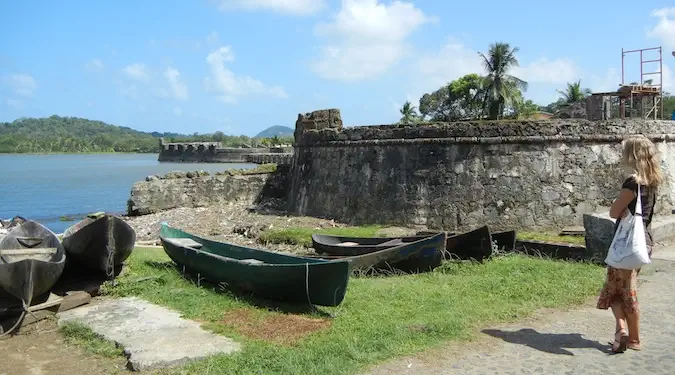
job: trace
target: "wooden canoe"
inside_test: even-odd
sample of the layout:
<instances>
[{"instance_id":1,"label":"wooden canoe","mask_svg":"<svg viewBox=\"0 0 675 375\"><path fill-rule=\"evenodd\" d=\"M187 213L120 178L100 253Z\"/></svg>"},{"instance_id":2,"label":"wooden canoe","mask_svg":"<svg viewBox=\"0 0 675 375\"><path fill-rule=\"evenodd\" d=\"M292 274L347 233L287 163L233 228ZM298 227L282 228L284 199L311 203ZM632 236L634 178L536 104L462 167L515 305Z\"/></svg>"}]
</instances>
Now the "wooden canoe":
<instances>
[{"instance_id":1,"label":"wooden canoe","mask_svg":"<svg viewBox=\"0 0 675 375\"><path fill-rule=\"evenodd\" d=\"M462 260L467 260L471 259L482 260L489 258L492 254L492 237L488 226L483 226L470 231L462 233L446 233L447 237L445 250L446 258L458 258ZM418 231L416 235L426 235L437 232L426 231Z\"/></svg>"},{"instance_id":2,"label":"wooden canoe","mask_svg":"<svg viewBox=\"0 0 675 375\"><path fill-rule=\"evenodd\" d=\"M345 261L329 261L300 257L240 246L207 239L170 227L163 222L160 231L160 239L166 253L175 263L201 275L212 282L224 282L259 296L271 299L327 306L337 306L343 301L346 291L349 278L349 263Z\"/></svg>"},{"instance_id":3,"label":"wooden canoe","mask_svg":"<svg viewBox=\"0 0 675 375\"><path fill-rule=\"evenodd\" d=\"M136 239L136 234L133 228L123 220L115 215L103 213L95 213L89 215L81 221L66 229L62 241L68 256L68 262L89 269L103 272L111 279L122 264L130 255L134 247Z\"/></svg>"},{"instance_id":4,"label":"wooden canoe","mask_svg":"<svg viewBox=\"0 0 675 375\"><path fill-rule=\"evenodd\" d=\"M391 238L379 238L347 237L313 234L312 239L314 249L318 253L325 253L330 256L324 259L345 259L349 261L352 270L383 269L395 269L407 272L420 272L432 269L440 265L442 261L445 244L445 234L441 232L429 235ZM324 258L320 254L318 258Z\"/></svg>"},{"instance_id":5,"label":"wooden canoe","mask_svg":"<svg viewBox=\"0 0 675 375\"><path fill-rule=\"evenodd\" d=\"M505 251L510 252L515 250L516 244L516 232L517 231L513 230L506 231L496 232L491 233L492 241L497 247L501 251Z\"/></svg>"},{"instance_id":6,"label":"wooden canoe","mask_svg":"<svg viewBox=\"0 0 675 375\"><path fill-rule=\"evenodd\" d=\"M15 226L0 242L0 290L22 301L26 306L30 306L33 299L50 291L61 275L65 266L66 253L56 234L44 226L32 220L26 220Z\"/></svg>"}]
</instances>

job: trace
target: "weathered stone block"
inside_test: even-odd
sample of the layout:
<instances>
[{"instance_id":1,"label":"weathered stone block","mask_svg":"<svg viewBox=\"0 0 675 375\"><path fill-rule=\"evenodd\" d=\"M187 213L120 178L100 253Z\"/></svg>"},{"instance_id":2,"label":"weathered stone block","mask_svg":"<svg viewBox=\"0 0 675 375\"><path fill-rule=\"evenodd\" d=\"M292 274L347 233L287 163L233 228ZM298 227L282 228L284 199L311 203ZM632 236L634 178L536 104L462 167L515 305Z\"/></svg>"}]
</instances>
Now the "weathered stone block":
<instances>
[{"instance_id":1,"label":"weathered stone block","mask_svg":"<svg viewBox=\"0 0 675 375\"><path fill-rule=\"evenodd\" d=\"M588 253L593 257L602 260L605 258L610 245L613 239L614 233L615 220L609 217L609 212L602 212L604 213L588 214L583 214L583 223L585 231L585 242Z\"/></svg>"}]
</instances>

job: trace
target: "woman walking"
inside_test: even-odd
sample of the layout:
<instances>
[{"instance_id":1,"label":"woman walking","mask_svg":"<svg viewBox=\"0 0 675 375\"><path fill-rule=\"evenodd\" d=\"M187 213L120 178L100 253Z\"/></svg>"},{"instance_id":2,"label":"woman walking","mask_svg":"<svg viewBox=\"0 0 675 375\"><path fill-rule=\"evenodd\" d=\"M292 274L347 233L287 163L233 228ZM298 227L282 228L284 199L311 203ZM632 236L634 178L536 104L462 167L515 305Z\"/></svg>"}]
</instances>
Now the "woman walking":
<instances>
[{"instance_id":1,"label":"woman walking","mask_svg":"<svg viewBox=\"0 0 675 375\"><path fill-rule=\"evenodd\" d=\"M644 223L646 242L651 259L653 244L650 225L652 220L657 189L663 181L659 158L655 145L647 138L643 136L634 136L625 140L622 153L622 165L632 174L623 182L619 195L610 208L610 217L616 219L615 232L621 219L626 215L627 210L634 214L637 201L637 192L639 183L642 205L642 218ZM612 351L619 353L623 353L626 349L641 350L639 331L639 307L637 295L637 277L640 270L624 270L608 266L605 283L600 293L597 308L602 309L607 309L611 308L616 320L616 328Z\"/></svg>"}]
</instances>

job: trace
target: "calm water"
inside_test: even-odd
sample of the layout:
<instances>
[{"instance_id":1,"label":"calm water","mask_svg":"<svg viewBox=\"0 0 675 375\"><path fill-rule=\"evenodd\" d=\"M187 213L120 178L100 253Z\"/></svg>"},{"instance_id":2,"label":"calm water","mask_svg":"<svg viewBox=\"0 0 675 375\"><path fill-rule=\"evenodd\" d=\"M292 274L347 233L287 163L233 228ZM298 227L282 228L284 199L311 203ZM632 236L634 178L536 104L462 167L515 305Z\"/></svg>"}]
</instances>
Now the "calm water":
<instances>
[{"instance_id":1,"label":"calm water","mask_svg":"<svg viewBox=\"0 0 675 375\"><path fill-rule=\"evenodd\" d=\"M0 155L0 218L6 219L18 215L40 222L59 234L75 222L60 221L61 216L81 217L87 213L101 211L120 213L126 212L126 202L133 184L149 175L162 174L178 170L204 170L213 172L236 168L253 168L254 164L196 163L158 163L156 154L113 154L91 155Z\"/></svg>"}]
</instances>

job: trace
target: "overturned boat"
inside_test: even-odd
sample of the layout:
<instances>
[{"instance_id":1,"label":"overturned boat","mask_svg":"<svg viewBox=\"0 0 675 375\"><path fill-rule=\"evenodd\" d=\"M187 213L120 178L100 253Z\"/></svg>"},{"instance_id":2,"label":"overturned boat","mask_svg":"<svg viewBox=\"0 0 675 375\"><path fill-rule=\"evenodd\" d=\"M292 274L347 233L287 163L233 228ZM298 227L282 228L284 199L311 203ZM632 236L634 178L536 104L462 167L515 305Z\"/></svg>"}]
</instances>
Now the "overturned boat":
<instances>
[{"instance_id":1,"label":"overturned boat","mask_svg":"<svg viewBox=\"0 0 675 375\"><path fill-rule=\"evenodd\" d=\"M88 269L102 272L110 278L114 277L116 271L120 270L123 263L131 254L135 245L136 233L132 227L118 216L101 212L88 215L81 221L66 229L62 241L68 256L68 261Z\"/></svg>"},{"instance_id":2,"label":"overturned boat","mask_svg":"<svg viewBox=\"0 0 675 375\"><path fill-rule=\"evenodd\" d=\"M65 250L55 233L44 226L34 221L26 220L15 226L5 237L0 240L0 291L20 300L23 304L25 310L31 304L33 299L50 291L61 275L65 266L66 255Z\"/></svg>"}]
</instances>

